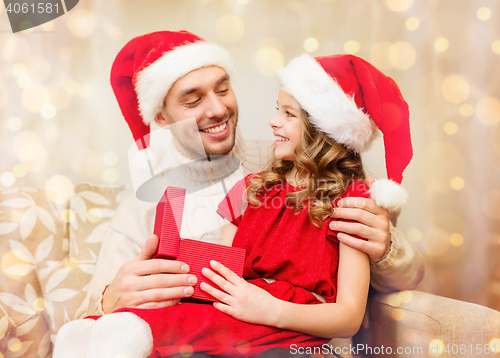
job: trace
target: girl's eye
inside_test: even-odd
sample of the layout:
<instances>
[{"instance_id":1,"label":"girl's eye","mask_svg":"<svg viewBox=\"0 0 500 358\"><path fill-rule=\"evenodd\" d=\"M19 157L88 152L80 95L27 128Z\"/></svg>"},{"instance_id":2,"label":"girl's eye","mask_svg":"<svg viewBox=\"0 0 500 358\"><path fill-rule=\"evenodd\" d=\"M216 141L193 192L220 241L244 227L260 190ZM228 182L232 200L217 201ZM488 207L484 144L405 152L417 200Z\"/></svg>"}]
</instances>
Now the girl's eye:
<instances>
[{"instance_id":1,"label":"girl's eye","mask_svg":"<svg viewBox=\"0 0 500 358\"><path fill-rule=\"evenodd\" d=\"M288 111L286 113L287 117L295 117L295 115L294 115Z\"/></svg>"}]
</instances>

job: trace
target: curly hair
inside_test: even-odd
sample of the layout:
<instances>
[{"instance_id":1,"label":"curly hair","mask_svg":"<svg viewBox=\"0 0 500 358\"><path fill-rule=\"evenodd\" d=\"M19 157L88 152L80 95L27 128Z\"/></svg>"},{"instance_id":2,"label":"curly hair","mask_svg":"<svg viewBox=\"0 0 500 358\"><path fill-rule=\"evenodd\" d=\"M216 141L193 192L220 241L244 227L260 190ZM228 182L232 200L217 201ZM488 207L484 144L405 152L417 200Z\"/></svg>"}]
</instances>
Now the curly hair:
<instances>
[{"instance_id":1,"label":"curly hair","mask_svg":"<svg viewBox=\"0 0 500 358\"><path fill-rule=\"evenodd\" d=\"M305 187L301 186L301 190L286 194L286 204L298 209L297 215L305 206L308 210L308 218L315 226L320 227L325 219L332 213L332 204L346 189L355 179L364 179L365 175L360 155L350 150L311 125L307 112L301 109L301 118L303 126L302 136L294 151L294 161L273 158L261 173L251 178L248 184L247 192L248 202L253 205L260 205L262 196L276 185L285 183L285 174L295 166L297 173L297 177L302 179L302 183L306 183Z\"/></svg>"}]
</instances>

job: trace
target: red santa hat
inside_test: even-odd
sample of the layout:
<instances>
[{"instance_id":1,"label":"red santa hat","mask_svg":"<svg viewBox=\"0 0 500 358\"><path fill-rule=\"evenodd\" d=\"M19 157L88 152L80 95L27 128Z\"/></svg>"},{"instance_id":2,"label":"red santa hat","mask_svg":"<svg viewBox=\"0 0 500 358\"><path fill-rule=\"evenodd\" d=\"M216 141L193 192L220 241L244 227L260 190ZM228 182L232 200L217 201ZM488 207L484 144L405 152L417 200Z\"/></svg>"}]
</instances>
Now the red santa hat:
<instances>
[{"instance_id":1,"label":"red santa hat","mask_svg":"<svg viewBox=\"0 0 500 358\"><path fill-rule=\"evenodd\" d=\"M372 141L378 128L383 134L387 175L388 179L377 180L370 189L371 195L377 204L390 210L396 210L405 205L408 199L408 193L400 186L403 172L412 158L412 148L410 134L408 104L403 98L397 85L390 77L386 76L365 60L352 55L337 55L314 58L306 53L292 60L278 74L283 90L293 96L309 115L309 119L315 127L353 151L361 153L367 149Z\"/></svg>"},{"instance_id":2,"label":"red santa hat","mask_svg":"<svg viewBox=\"0 0 500 358\"><path fill-rule=\"evenodd\" d=\"M175 81L190 72L199 68L215 65L220 67L228 73L233 71L232 62L228 51L217 45L206 41L200 37L186 31L173 32L169 31L162 31L148 34L134 38L127 43L120 51L115 59L111 71L111 84L123 115L131 130L139 149L149 146L148 137L150 130L150 125L163 108L165 96Z\"/></svg>"}]
</instances>

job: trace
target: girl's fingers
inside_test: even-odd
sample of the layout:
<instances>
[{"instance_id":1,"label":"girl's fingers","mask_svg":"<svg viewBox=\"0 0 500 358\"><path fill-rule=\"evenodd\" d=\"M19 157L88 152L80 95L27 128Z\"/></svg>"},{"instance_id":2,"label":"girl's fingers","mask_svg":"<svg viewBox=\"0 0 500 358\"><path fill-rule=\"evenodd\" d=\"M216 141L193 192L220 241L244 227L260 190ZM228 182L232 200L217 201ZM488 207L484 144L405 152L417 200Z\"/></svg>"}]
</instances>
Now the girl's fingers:
<instances>
[{"instance_id":1,"label":"girl's fingers","mask_svg":"<svg viewBox=\"0 0 500 358\"><path fill-rule=\"evenodd\" d=\"M220 274L228 281L234 285L238 285L242 280L238 275L217 261L211 259L210 264L212 268L213 269ZM221 286L224 290L225 288Z\"/></svg>"},{"instance_id":2,"label":"girl's fingers","mask_svg":"<svg viewBox=\"0 0 500 358\"><path fill-rule=\"evenodd\" d=\"M229 302L231 298L231 296L219 290L204 282L200 283L200 288L212 296L216 299L227 304L229 304Z\"/></svg>"},{"instance_id":3,"label":"girl's fingers","mask_svg":"<svg viewBox=\"0 0 500 358\"><path fill-rule=\"evenodd\" d=\"M222 289L230 294L232 294L234 286L234 285L225 279L225 278L218 275L209 269L207 268L203 268L202 270L202 274Z\"/></svg>"}]
</instances>

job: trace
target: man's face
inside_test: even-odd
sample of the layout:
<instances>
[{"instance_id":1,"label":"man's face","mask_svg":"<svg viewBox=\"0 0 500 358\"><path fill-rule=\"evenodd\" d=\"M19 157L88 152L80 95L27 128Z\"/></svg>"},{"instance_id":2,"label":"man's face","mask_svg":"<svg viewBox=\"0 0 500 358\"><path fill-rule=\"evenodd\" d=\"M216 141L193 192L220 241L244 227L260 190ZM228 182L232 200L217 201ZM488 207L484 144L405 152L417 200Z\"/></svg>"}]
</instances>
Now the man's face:
<instances>
[{"instance_id":1,"label":"man's face","mask_svg":"<svg viewBox=\"0 0 500 358\"><path fill-rule=\"evenodd\" d=\"M238 117L237 101L230 84L229 76L221 67L211 66L192 71L176 81L170 89L165 99L165 106L162 114L157 116L155 120L160 127L194 117L196 120L205 151L207 155L225 155L234 147L235 133Z\"/></svg>"}]
</instances>

